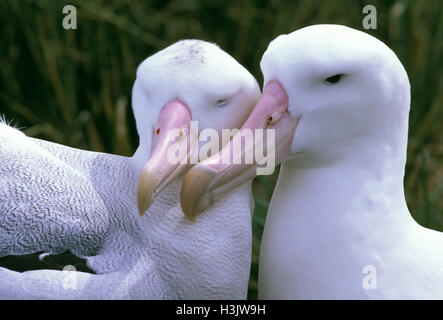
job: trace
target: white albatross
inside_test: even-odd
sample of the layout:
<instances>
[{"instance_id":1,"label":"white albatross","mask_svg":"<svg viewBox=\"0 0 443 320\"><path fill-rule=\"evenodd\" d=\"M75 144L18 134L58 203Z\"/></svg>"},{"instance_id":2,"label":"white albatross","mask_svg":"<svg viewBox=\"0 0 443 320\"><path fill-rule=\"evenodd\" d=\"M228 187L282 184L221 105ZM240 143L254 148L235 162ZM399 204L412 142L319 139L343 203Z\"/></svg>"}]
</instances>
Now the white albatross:
<instances>
[{"instance_id":1,"label":"white albatross","mask_svg":"<svg viewBox=\"0 0 443 320\"><path fill-rule=\"evenodd\" d=\"M188 165L174 165L167 161L167 148L175 143L188 145L190 141L170 134L174 128L188 132L191 120L198 121L199 129L214 128L220 132L222 128L238 128L260 97L260 89L254 77L229 55L213 44L197 40L182 40L146 59L138 68L132 95L132 103L141 144L132 158L80 150L26 136L20 131L0 122L0 256L24 254L43 251L52 254L68 251L86 259L88 266L98 274L68 271L42 270L19 273L0 267L0 298L27 299L47 298L52 299L111 299L115 298L150 299L245 299L248 285L251 249L251 194L248 186L237 188L227 195L230 207L219 206L208 209L195 224L186 221L180 208L179 195L182 176ZM144 216L140 217L143 212L153 202Z\"/></svg>"},{"instance_id":2,"label":"white albatross","mask_svg":"<svg viewBox=\"0 0 443 320\"><path fill-rule=\"evenodd\" d=\"M443 298L443 234L420 226L412 218L406 204L403 185L406 154L410 97L410 85L406 72L397 57L385 44L368 34L338 25L314 25L279 37L272 41L263 56L261 63L265 88L261 98L243 127L276 128L276 162L283 162L276 187L268 211L260 253L259 274L259 297L267 299L390 299ZM217 164L227 146L220 153L200 163L187 173L182 192L182 205L186 215L195 216L198 204L210 194L218 192L223 184L232 186L239 184L238 176L251 166ZM207 182L196 187L192 182L197 176ZM190 192L198 195L187 199Z\"/></svg>"}]
</instances>

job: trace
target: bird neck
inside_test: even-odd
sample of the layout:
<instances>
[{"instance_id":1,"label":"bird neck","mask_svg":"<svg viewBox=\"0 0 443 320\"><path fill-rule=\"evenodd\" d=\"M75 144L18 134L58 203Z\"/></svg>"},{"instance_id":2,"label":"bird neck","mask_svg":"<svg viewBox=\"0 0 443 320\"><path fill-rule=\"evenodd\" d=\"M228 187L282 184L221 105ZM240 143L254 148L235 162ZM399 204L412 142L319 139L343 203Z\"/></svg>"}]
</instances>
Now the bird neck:
<instances>
[{"instance_id":1,"label":"bird neck","mask_svg":"<svg viewBox=\"0 0 443 320\"><path fill-rule=\"evenodd\" d=\"M289 161L283 164L276 189L270 208L272 214L278 215L288 223L298 223L309 224L309 228L315 233L330 230L331 241L340 233L360 233L364 235L372 231L374 227L380 228L380 224L384 227L390 229L399 227L412 219L406 205L403 188L403 176L404 168L397 168L398 161L380 160L386 155L379 155L380 162L373 158L369 161L365 160L366 164L362 166L355 165L358 159L352 159L324 167L299 169L296 160ZM366 155L361 155L362 159L366 159ZM277 210L283 206L286 210Z\"/></svg>"},{"instance_id":2,"label":"bird neck","mask_svg":"<svg viewBox=\"0 0 443 320\"><path fill-rule=\"evenodd\" d=\"M141 142L133 156L129 158L129 163L132 170L139 174L149 158L151 153L151 148L150 143L143 143L143 141L141 141Z\"/></svg>"},{"instance_id":3,"label":"bird neck","mask_svg":"<svg viewBox=\"0 0 443 320\"><path fill-rule=\"evenodd\" d=\"M363 271L366 266L375 266L378 272L382 273L395 264L396 253L404 252L404 248L411 244L409 239L416 239L415 234L418 229L406 206L403 189L403 168L393 168L402 159L392 160L384 154L379 154L382 165L377 166L377 160L367 161L373 165L358 166L357 163L364 163L363 158L346 161L328 166L300 168L296 160L288 161L282 165L277 185L268 212L260 253L260 286L265 298L294 298L299 297L310 298L323 296L329 298L345 297L362 298L374 292L362 288ZM347 286L347 292L338 291ZM279 289L274 283L284 287Z\"/></svg>"}]
</instances>

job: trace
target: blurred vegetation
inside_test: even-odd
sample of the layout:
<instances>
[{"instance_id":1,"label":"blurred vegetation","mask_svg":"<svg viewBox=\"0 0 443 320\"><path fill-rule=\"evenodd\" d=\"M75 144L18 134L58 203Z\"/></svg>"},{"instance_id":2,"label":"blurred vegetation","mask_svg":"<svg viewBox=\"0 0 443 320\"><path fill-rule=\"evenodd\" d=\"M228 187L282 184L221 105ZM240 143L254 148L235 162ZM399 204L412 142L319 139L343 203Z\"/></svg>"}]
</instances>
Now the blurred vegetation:
<instances>
[{"instance_id":1,"label":"blurred vegetation","mask_svg":"<svg viewBox=\"0 0 443 320\"><path fill-rule=\"evenodd\" d=\"M247 68L262 82L259 61L269 42L279 34L288 33L303 26L320 23L338 23L362 30L362 7L367 4L376 5L378 16L377 30L365 31L382 40L396 52L408 72L412 87L408 157L405 182L407 201L414 218L422 225L443 231L443 83L442 78L443 0L385 0L363 1L350 0L318 1L305 0L295 1L274 0L270 1L251 0L241 1L218 0L210 1L184 0L169 1L95 0L76 1L46 0L2 0L0 4L0 104L0 112L28 135L75 147L130 156L135 150L138 140L130 104L130 96L137 65L145 58L179 39L198 38L217 43ZM258 255L267 208L272 194L278 172L271 176L257 178L253 185L255 208L253 223L253 257L250 283L249 298L257 298ZM78 18L78 30L63 30L62 25L62 7L68 4L76 5Z\"/></svg>"}]
</instances>

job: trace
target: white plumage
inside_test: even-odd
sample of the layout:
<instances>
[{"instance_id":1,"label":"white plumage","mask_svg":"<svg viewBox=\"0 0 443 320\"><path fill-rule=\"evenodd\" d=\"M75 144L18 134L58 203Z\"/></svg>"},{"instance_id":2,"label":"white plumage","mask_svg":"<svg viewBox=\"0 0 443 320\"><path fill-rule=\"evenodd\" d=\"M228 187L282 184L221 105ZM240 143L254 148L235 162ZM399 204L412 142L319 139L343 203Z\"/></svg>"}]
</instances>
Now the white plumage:
<instances>
[{"instance_id":1,"label":"white plumage","mask_svg":"<svg viewBox=\"0 0 443 320\"><path fill-rule=\"evenodd\" d=\"M314 25L279 37L272 41L263 56L261 63L265 86L262 96L247 122L262 117L258 124L265 123L274 108L280 108L279 120L268 121L276 131L277 157L283 162L276 187L269 207L261 246L259 270L259 297L267 299L386 299L443 298L443 234L420 226L412 218L405 201L403 183L408 131L408 117L410 105L410 87L407 75L400 61L386 45L368 34L339 25ZM187 174L197 176L212 170L210 184L220 176L219 169L211 165L219 155L198 164ZM289 144L283 143L294 128L290 119L297 122ZM224 181L228 181L230 166L222 172ZM236 169L235 176L241 174ZM210 186L205 192L211 192Z\"/></svg>"},{"instance_id":2,"label":"white plumage","mask_svg":"<svg viewBox=\"0 0 443 320\"><path fill-rule=\"evenodd\" d=\"M302 29L288 35L280 36L270 44L261 61L265 81L273 77L278 79L287 91L290 111L300 118L290 148L291 156L282 166L275 192L269 208L263 238L260 262L259 288L261 298L366 299L443 298L443 234L420 227L410 215L404 198L403 181L406 156L410 87L406 72L395 54L380 41L364 33L346 27L333 25L319 25ZM339 82L331 83L325 80L334 75L340 75ZM294 70L292 75L283 69ZM302 47L305 55L298 55Z\"/></svg>"},{"instance_id":3,"label":"white plumage","mask_svg":"<svg viewBox=\"0 0 443 320\"><path fill-rule=\"evenodd\" d=\"M0 298L55 298L103 299L122 298L157 299L193 299L246 298L249 275L251 247L251 223L250 192L248 186L236 188L224 199L230 203L229 208L221 205L211 208L194 224L185 219L179 205L181 176L173 180L157 197L143 218L139 217L136 200L137 182L141 169L150 156L156 120L163 105L176 98L183 101L200 127L233 128L241 124L259 97L259 88L253 76L232 58L215 45L196 40L185 40L177 43L148 58L140 65L133 91L133 107L140 139L140 146L134 156L129 158L115 155L80 150L26 136L18 130L0 122L0 234L0 256L25 254L40 251L57 253L69 250L78 256L86 258L88 266L95 271L96 275L79 272L44 270L20 273L0 268ZM220 99L230 100L220 109L216 103ZM65 283L74 280L76 289Z\"/></svg>"}]
</instances>

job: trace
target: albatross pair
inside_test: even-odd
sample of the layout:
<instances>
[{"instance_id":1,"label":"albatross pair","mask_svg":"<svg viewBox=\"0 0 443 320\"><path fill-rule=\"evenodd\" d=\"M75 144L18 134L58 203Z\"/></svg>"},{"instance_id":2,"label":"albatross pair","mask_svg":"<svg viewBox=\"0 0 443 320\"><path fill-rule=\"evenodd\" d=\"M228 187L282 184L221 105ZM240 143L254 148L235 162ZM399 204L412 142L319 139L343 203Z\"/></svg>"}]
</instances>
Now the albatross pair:
<instances>
[{"instance_id":1,"label":"albatross pair","mask_svg":"<svg viewBox=\"0 0 443 320\"><path fill-rule=\"evenodd\" d=\"M265 298L443 298L443 272L439 271L443 260L443 237L440 233L420 227L411 218L404 199L403 180L406 152L410 90L407 75L394 53L381 42L364 33L341 26L318 24L275 39L264 54L261 64L264 77L264 89L261 98L243 125L243 129L260 128L276 129L276 162L283 162L278 182L268 213L260 256L259 296ZM227 297L240 288L227 292L225 287L242 278L228 273L242 269L199 268L198 262L209 266L209 259L215 258L223 263L241 256L237 254L249 236L249 209L248 186L237 187L252 176L254 166L220 163L232 145L228 144L221 152L194 166L185 177L181 192L181 205L186 216L193 220L201 208L208 207L194 225L188 224L179 217L181 213L172 200L161 198L170 193L178 198L179 185L174 181L159 194L144 219L134 223L135 206L128 206L129 210L113 210L120 216L128 214L129 225L145 230L119 229L113 219L107 218L112 246L105 237L99 256L111 255L108 264L113 265L114 261L125 262L128 237L137 252L148 252L132 269L142 270L144 285L138 285L139 277L128 277L124 282L136 287L134 297L143 292L155 297L196 297L203 293L211 293L213 297ZM150 138L143 124L145 117L133 103L143 151L143 136ZM15 275L2 271L1 277L10 279L20 289L29 283ZM134 172L140 171L149 152L137 151L134 158L139 160ZM224 197L237 197L237 202L219 201L207 207L227 189L233 190ZM96 285L93 290L102 290L99 285L113 286L100 280L103 275L88 275ZM156 94L148 90L134 91L134 101ZM25 279L42 286L41 274L30 273ZM213 271L232 282L216 282L212 276ZM365 282L366 270L373 270L370 287ZM197 241L204 241L211 256L202 250ZM192 237L192 249L180 244ZM226 122L233 113L220 111ZM220 240L229 241L222 253L217 248L223 245ZM177 99L175 95L166 98L159 105ZM216 226L207 221L221 215ZM190 102L183 98L172 102L178 104ZM184 254L175 248L186 249L193 254ZM199 224L201 235L192 234ZM159 289L161 293L156 296L151 290ZM141 186L149 196L151 189ZM187 89L197 94L193 85ZM115 175L104 181L110 183ZM161 260L174 261L169 265ZM246 263L244 258L237 266Z\"/></svg>"}]
</instances>

